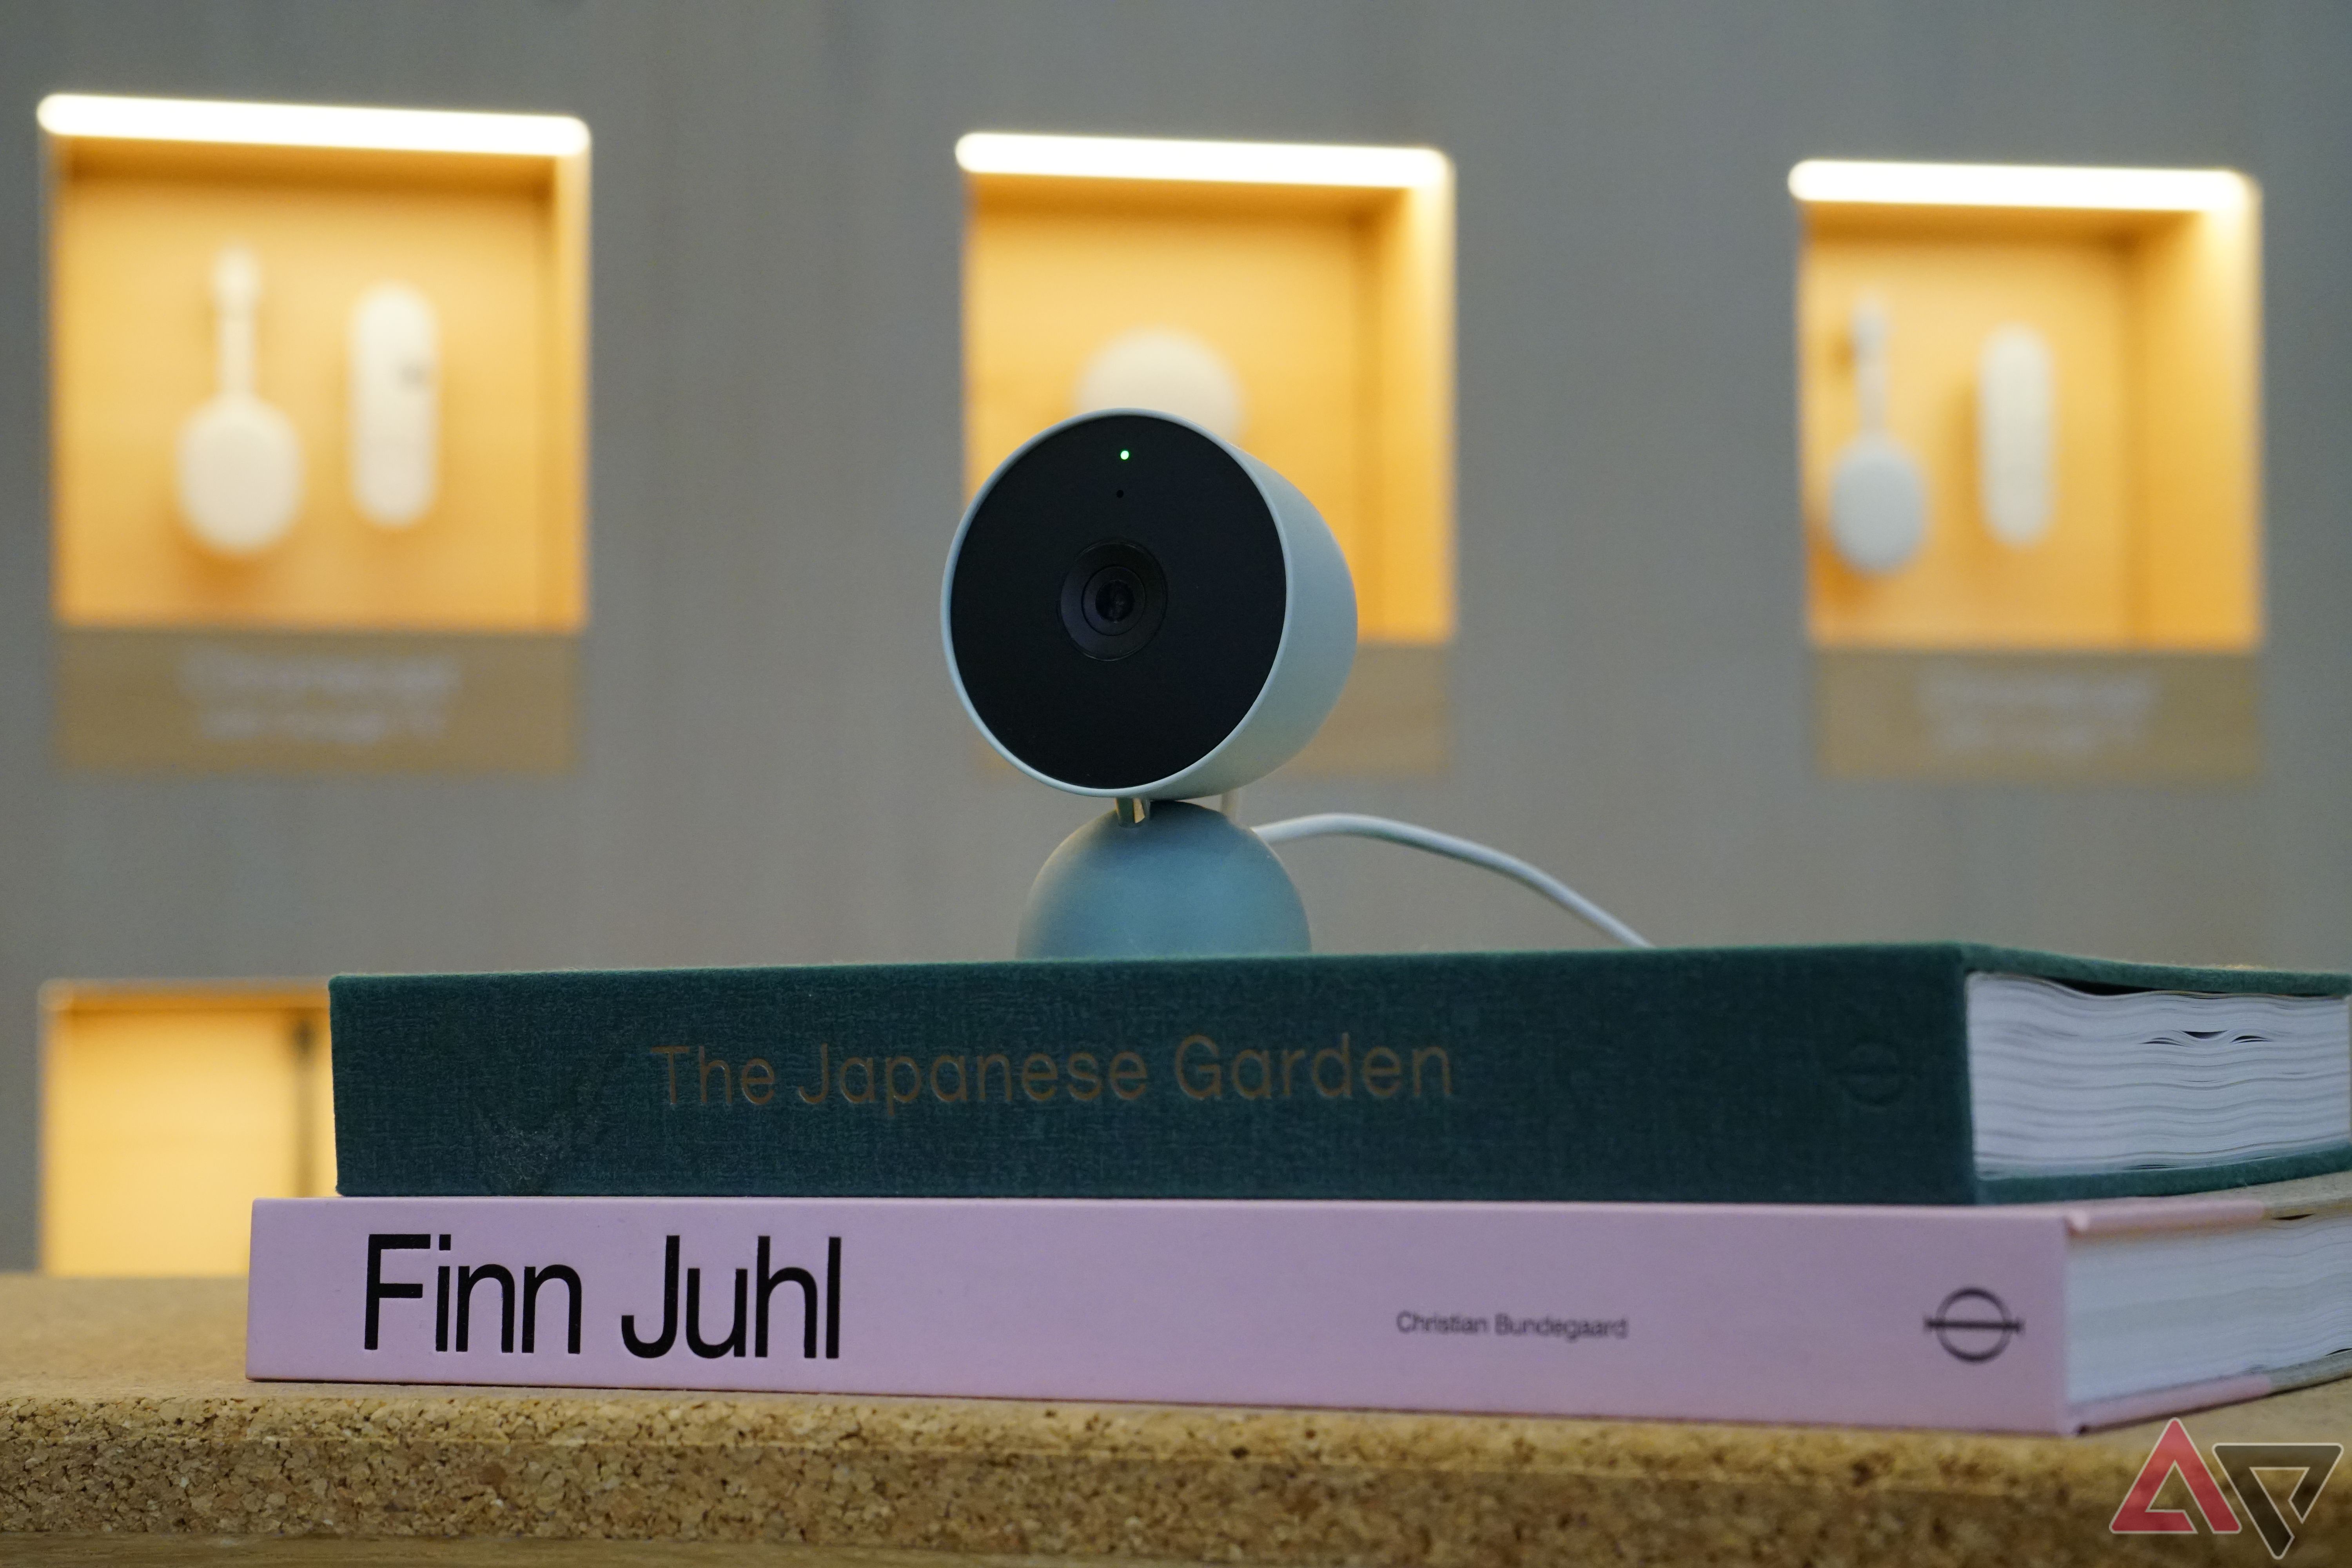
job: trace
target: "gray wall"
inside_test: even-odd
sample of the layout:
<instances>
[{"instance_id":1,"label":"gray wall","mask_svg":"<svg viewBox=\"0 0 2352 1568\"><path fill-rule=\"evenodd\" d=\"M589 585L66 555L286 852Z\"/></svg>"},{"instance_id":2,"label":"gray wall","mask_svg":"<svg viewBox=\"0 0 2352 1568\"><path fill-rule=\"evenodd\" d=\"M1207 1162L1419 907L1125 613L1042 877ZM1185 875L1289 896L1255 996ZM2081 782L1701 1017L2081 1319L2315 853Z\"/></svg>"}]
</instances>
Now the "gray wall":
<instances>
[{"instance_id":1,"label":"gray wall","mask_svg":"<svg viewBox=\"0 0 2352 1568\"><path fill-rule=\"evenodd\" d=\"M37 984L49 976L228 976L385 969L984 957L1005 953L1029 875L1087 806L979 766L928 627L960 489L955 135L974 126L1435 143L1460 166L1462 603L1455 766L1427 782L1277 781L1252 792L1253 817L1339 805L1400 814L1488 838L1556 868L1663 940L1702 942L1955 935L2163 959L2352 962L2352 637L2342 610L2352 572L2352 9L2317 3L1527 5L1125 3L502 4L0 0L0 1268L33 1258ZM67 775L48 757L45 423L34 102L57 89L570 110L595 132L593 587L580 767L559 780L157 780ZM1810 768L1793 449L1790 163L1818 153L2240 166L2265 183L2270 615L2264 779L2242 788L1972 788L1822 783ZM1294 856L1327 947L1537 944L1582 940L1563 918L1478 874L1373 846L1322 844Z\"/></svg>"}]
</instances>

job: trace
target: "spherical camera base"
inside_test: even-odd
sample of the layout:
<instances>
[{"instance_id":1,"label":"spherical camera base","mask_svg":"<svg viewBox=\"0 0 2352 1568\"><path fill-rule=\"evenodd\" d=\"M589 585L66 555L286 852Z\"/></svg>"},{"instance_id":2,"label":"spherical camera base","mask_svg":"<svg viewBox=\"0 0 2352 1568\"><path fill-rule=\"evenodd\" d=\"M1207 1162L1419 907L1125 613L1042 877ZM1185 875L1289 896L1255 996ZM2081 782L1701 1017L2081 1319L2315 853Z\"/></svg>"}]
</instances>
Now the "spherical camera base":
<instances>
[{"instance_id":1,"label":"spherical camera base","mask_svg":"<svg viewBox=\"0 0 2352 1568\"><path fill-rule=\"evenodd\" d=\"M1092 821L1065 840L1045 864L1032 887L1016 950L1022 959L1303 954L1312 951L1303 900L1286 869L1263 840L1218 812L1182 803L1154 803L1141 821L1125 821L1116 810Z\"/></svg>"}]
</instances>

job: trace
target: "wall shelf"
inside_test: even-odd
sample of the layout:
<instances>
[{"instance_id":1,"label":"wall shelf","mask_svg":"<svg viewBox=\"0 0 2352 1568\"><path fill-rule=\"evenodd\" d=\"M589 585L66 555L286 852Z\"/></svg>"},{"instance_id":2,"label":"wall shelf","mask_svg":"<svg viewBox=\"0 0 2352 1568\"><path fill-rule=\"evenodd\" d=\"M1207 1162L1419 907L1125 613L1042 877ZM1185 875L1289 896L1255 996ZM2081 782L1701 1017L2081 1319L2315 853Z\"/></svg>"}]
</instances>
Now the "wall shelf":
<instances>
[{"instance_id":1,"label":"wall shelf","mask_svg":"<svg viewBox=\"0 0 2352 1568\"><path fill-rule=\"evenodd\" d=\"M187 771L562 767L569 758L572 640L586 618L587 132L567 118L58 96L40 106L48 163L54 617L60 631L58 750L68 765ZM187 524L174 454L194 411L217 391L214 268L230 247L258 261L254 385L296 437L302 475L295 520L274 543L244 556L207 548ZM438 316L437 486L428 509L404 527L372 523L353 500L351 360L355 301L387 280L413 289ZM226 718L197 666L224 657L315 677L340 658L364 679L310 679L299 702L246 702ZM462 641L448 712L420 728L369 689L446 653ZM505 731L517 744L443 743L441 736ZM196 653L171 640L196 633Z\"/></svg>"},{"instance_id":2,"label":"wall shelf","mask_svg":"<svg viewBox=\"0 0 2352 1568\"><path fill-rule=\"evenodd\" d=\"M1318 742L1296 764L1309 771L1424 773L1444 765L1446 650L1455 628L1453 489L1453 202L1451 164L1429 150L974 134L959 146L970 202L964 250L965 479L968 494L1025 438L1070 415L1090 357L1125 332L1172 330L1203 344L1233 369L1245 412L1233 438L1301 486L1332 527L1355 574L1364 653L1327 744Z\"/></svg>"},{"instance_id":3,"label":"wall shelf","mask_svg":"<svg viewBox=\"0 0 2352 1568\"><path fill-rule=\"evenodd\" d=\"M41 1249L44 1272L67 1275L163 1276L243 1274L247 1266L251 1202L257 1197L323 1195L334 1192L336 1162L325 983L265 981L247 984L51 983L42 992Z\"/></svg>"},{"instance_id":4,"label":"wall shelf","mask_svg":"<svg viewBox=\"0 0 2352 1568\"><path fill-rule=\"evenodd\" d=\"M2262 641L2259 194L2233 172L1812 162L1791 172L1801 222L1797 328L1807 634L1815 652L1818 754L1831 775L1968 779L2224 781L2260 770L2257 654ZM1893 571L1858 570L1834 546L1828 518L1833 472L1864 420L1853 321L1865 298L1879 302L1890 325L1885 426L1925 479L1927 528L1915 555ZM1979 356L1994 331L2014 325L2039 334L2055 365L2049 523L2040 538L2014 543L1992 527L1979 465Z\"/></svg>"}]
</instances>

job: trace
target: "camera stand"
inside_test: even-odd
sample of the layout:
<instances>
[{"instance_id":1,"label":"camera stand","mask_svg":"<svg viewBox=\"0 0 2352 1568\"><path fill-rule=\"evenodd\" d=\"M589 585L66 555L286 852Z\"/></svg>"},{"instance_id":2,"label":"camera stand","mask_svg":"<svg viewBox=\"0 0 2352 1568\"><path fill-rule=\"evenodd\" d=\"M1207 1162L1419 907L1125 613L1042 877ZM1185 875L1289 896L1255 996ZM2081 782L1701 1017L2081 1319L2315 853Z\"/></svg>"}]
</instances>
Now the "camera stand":
<instances>
[{"instance_id":1,"label":"camera stand","mask_svg":"<svg viewBox=\"0 0 2352 1568\"><path fill-rule=\"evenodd\" d=\"M1073 833L1050 857L1034 880L1024 912L1017 949L1021 958L1109 958L1307 953L1311 949L1303 900L1285 868L1255 834L1217 812L1184 803L1119 798L1112 810Z\"/></svg>"}]
</instances>

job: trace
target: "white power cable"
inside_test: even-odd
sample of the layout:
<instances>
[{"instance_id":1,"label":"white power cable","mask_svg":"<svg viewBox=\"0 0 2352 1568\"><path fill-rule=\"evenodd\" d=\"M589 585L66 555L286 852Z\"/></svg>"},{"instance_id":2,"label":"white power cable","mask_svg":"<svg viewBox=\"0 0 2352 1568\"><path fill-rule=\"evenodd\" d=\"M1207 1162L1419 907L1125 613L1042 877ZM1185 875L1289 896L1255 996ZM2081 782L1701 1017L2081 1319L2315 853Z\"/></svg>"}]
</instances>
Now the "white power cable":
<instances>
[{"instance_id":1,"label":"white power cable","mask_svg":"<svg viewBox=\"0 0 2352 1568\"><path fill-rule=\"evenodd\" d=\"M1253 829L1261 839L1271 845L1320 837L1349 836L1377 839L1411 847L1490 869L1534 889L1627 947L1647 948L1653 945L1623 922L1560 881L1530 864L1478 843L1397 820L1353 813L1324 813L1282 820Z\"/></svg>"}]
</instances>

